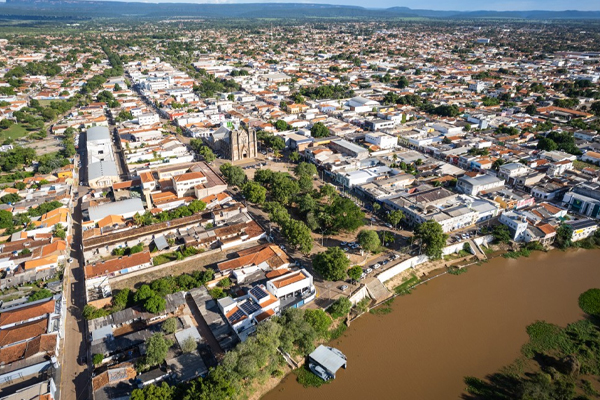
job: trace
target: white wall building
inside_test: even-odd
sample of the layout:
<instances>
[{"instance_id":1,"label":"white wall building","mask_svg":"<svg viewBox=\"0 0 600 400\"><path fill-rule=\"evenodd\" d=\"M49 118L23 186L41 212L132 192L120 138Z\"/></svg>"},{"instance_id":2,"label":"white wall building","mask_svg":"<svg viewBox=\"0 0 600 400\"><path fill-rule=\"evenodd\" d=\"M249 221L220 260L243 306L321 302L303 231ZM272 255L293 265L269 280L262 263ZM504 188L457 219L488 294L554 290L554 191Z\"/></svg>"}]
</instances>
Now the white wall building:
<instances>
[{"instance_id":1,"label":"white wall building","mask_svg":"<svg viewBox=\"0 0 600 400\"><path fill-rule=\"evenodd\" d=\"M398 141L396 137L385 133L379 132L372 132L374 133L369 133L365 135L365 141L369 143L374 144L383 149L392 149L396 147Z\"/></svg>"}]
</instances>

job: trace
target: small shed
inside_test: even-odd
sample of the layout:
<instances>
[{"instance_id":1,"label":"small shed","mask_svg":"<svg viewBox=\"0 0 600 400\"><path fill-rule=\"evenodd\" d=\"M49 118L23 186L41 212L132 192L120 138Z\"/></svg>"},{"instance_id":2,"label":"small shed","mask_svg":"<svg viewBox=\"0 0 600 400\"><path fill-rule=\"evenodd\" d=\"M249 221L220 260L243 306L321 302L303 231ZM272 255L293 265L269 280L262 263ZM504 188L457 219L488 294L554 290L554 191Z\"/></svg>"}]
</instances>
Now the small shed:
<instances>
[{"instance_id":1,"label":"small shed","mask_svg":"<svg viewBox=\"0 0 600 400\"><path fill-rule=\"evenodd\" d=\"M157 250L161 251L166 249L170 246L169 245L164 235L160 235L154 239L154 243L157 249Z\"/></svg>"},{"instance_id":2,"label":"small shed","mask_svg":"<svg viewBox=\"0 0 600 400\"><path fill-rule=\"evenodd\" d=\"M319 347L309 354L309 361L319 365L322 367L334 378L337 371L342 367L347 368L347 361L345 356L338 350L324 345L320 345Z\"/></svg>"}]
</instances>

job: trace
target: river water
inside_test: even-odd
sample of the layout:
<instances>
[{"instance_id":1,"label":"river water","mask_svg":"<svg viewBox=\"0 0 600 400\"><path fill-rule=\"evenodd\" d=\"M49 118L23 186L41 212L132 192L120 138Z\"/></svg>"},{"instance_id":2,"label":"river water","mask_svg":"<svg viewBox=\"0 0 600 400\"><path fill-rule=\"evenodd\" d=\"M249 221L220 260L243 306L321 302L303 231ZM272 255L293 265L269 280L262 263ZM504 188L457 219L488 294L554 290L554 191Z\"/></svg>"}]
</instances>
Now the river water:
<instances>
[{"instance_id":1,"label":"river water","mask_svg":"<svg viewBox=\"0 0 600 400\"><path fill-rule=\"evenodd\" d=\"M600 287L600 250L574 250L566 252L554 251L548 253L534 252L530 257L511 260L496 258L480 266L471 266L468 272L457 276L447 274L418 287L409 295L396 298L390 314L379 316L368 314L353 322L343 337L331 343L348 356L348 369L339 371L335 380L319 388L304 388L296 382L294 374L288 375L280 385L262 398L266 400L397 399L424 400L459 399L465 388L462 377L473 376L482 378L519 357L521 346L527 341L526 326L540 319L563 326L584 316L577 304L579 294L592 287Z\"/></svg>"}]
</instances>

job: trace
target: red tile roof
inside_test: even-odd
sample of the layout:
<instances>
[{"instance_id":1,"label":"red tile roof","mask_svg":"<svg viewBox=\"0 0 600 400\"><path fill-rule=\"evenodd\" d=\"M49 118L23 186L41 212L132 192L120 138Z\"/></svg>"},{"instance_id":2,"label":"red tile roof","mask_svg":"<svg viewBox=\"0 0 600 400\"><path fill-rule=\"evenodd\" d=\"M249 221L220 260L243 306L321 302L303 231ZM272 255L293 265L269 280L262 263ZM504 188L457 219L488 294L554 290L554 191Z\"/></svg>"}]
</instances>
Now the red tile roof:
<instances>
[{"instance_id":1,"label":"red tile roof","mask_svg":"<svg viewBox=\"0 0 600 400\"><path fill-rule=\"evenodd\" d=\"M0 314L0 326L2 326L28 320L32 318L40 317L46 314L54 312L55 308L55 303L54 299L49 299L51 300L41 303L36 303L22 307L16 308L13 310L9 310L5 311Z\"/></svg>"}]
</instances>

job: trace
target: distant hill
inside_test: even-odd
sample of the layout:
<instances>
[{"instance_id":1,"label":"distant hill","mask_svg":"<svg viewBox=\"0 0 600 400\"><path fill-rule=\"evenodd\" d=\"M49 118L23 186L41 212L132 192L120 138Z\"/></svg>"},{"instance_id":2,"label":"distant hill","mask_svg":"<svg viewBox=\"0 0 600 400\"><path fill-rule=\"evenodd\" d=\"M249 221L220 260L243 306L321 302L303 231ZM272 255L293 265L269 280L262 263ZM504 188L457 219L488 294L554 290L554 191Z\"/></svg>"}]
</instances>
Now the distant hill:
<instances>
[{"instance_id":1,"label":"distant hill","mask_svg":"<svg viewBox=\"0 0 600 400\"><path fill-rule=\"evenodd\" d=\"M541 20L552 19L600 19L600 11L587 12L579 11L473 11L467 12L412 9L405 7L394 7L386 9L374 9L355 6L342 6L322 4L287 3L216 4L180 3L152 3L74 0L7 0L6 3L0 3L0 18L7 18L58 19L63 18L86 19L104 17L129 17L152 18L176 17L229 18L291 18L296 19L307 18L362 18L379 19L418 17L447 19L476 18L509 18Z\"/></svg>"}]
</instances>

